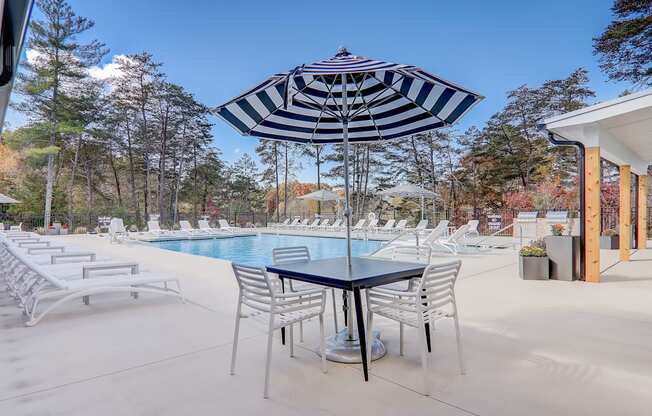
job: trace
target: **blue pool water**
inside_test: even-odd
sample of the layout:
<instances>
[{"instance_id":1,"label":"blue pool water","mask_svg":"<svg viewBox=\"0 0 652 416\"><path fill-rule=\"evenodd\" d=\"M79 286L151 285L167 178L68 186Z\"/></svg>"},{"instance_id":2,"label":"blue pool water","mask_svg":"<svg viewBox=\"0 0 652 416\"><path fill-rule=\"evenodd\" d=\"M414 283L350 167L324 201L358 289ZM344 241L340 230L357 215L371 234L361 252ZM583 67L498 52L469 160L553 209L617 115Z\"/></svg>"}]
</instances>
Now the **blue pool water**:
<instances>
[{"instance_id":1,"label":"blue pool water","mask_svg":"<svg viewBox=\"0 0 652 416\"><path fill-rule=\"evenodd\" d=\"M313 237L299 236L262 234L258 236L246 236L221 239L201 240L186 240L153 242L152 244L164 249L186 253L229 260L236 263L258 266L272 265L272 249L276 247L307 246L313 259L332 258L346 255L346 243L344 239L338 238ZM381 242L374 240L352 240L352 252L355 257L369 254L381 246Z\"/></svg>"}]
</instances>

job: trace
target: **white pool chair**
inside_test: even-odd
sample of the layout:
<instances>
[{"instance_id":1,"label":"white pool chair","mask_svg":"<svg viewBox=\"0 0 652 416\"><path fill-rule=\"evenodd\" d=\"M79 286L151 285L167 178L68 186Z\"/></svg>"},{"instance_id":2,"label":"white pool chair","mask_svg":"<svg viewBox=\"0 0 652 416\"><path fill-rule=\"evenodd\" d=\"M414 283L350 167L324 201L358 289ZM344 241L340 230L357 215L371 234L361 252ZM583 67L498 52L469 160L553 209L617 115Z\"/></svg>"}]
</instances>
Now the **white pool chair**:
<instances>
[{"instance_id":1,"label":"white pool chair","mask_svg":"<svg viewBox=\"0 0 652 416\"><path fill-rule=\"evenodd\" d=\"M191 225L189 221L185 220L180 220L179 222L180 230L181 232L186 233L192 236L205 236L211 234L208 230L195 228Z\"/></svg>"},{"instance_id":2,"label":"white pool chair","mask_svg":"<svg viewBox=\"0 0 652 416\"><path fill-rule=\"evenodd\" d=\"M281 228L290 229L296 228L301 222L301 218L299 217L295 217L292 221L291 223L281 227Z\"/></svg>"},{"instance_id":3,"label":"white pool chair","mask_svg":"<svg viewBox=\"0 0 652 416\"><path fill-rule=\"evenodd\" d=\"M222 231L218 228L211 227L208 220L202 219L203 220L198 220L198 226L200 231L205 233L208 235L224 235L224 232Z\"/></svg>"},{"instance_id":4,"label":"white pool chair","mask_svg":"<svg viewBox=\"0 0 652 416\"><path fill-rule=\"evenodd\" d=\"M298 246L294 247L286 247L274 248L272 251L274 265L280 265L289 263L310 261L311 258L309 250L306 246ZM288 284L288 289L292 292L294 292L319 288L325 288L322 286L306 282L296 281L289 279ZM336 295L335 289L331 288L333 310L334 328L336 334L339 331L337 310ZM299 325L300 333L300 341L303 342L303 326L301 322Z\"/></svg>"},{"instance_id":5,"label":"white pool chair","mask_svg":"<svg viewBox=\"0 0 652 416\"><path fill-rule=\"evenodd\" d=\"M474 238L479 238L480 234L478 229L479 225L479 220L469 220L467 224L468 228L466 232L464 237L467 239Z\"/></svg>"},{"instance_id":6,"label":"white pool chair","mask_svg":"<svg viewBox=\"0 0 652 416\"><path fill-rule=\"evenodd\" d=\"M399 233L405 231L407 225L407 221L409 221L405 219L401 219L391 231L393 233Z\"/></svg>"},{"instance_id":7,"label":"white pool chair","mask_svg":"<svg viewBox=\"0 0 652 416\"><path fill-rule=\"evenodd\" d=\"M293 324L315 317L319 317L320 329L320 349L322 370L325 374L327 370L326 363L324 329L324 315L326 292L323 288L303 291L284 293L280 291L277 279L272 279L263 268L259 268L241 265L233 263L232 267L239 287L230 373L235 374L240 321L243 316L243 305L260 312L269 313L266 368L265 366L264 398L269 398L270 369L274 330L289 327L290 356L294 357L293 332Z\"/></svg>"},{"instance_id":8,"label":"white pool chair","mask_svg":"<svg viewBox=\"0 0 652 416\"><path fill-rule=\"evenodd\" d=\"M421 357L423 373L423 395L429 395L429 357L424 328L427 322L431 332L436 320L447 318L453 319L455 329L460 373L465 374L457 308L454 290L455 283L461 266L461 261L457 260L451 262L430 265L426 267L418 285L411 291L398 291L379 287L366 290L366 295L368 307L367 324L367 339L369 352L371 347L373 319L376 314L416 329L419 335L419 346L421 350ZM403 344L403 336L400 336L400 344ZM368 356L368 367L372 365Z\"/></svg>"},{"instance_id":9,"label":"white pool chair","mask_svg":"<svg viewBox=\"0 0 652 416\"><path fill-rule=\"evenodd\" d=\"M417 233L422 233L425 229L426 231L428 224L428 220L426 219L422 219L424 220L420 220L418 224L413 228L408 226L407 230Z\"/></svg>"},{"instance_id":10,"label":"white pool chair","mask_svg":"<svg viewBox=\"0 0 652 416\"><path fill-rule=\"evenodd\" d=\"M125 292L131 293L138 292L149 292L176 296L185 302L178 279L174 277L158 274L145 274L141 273L116 275L96 277L92 277L93 268L82 268L83 279L66 280L59 278L42 266L32 263L27 260L20 260L26 270L22 272L31 275L34 282L25 294L24 310L29 319L26 323L27 326L33 326L37 324L49 313L61 305L71 300L83 298L88 296L106 293ZM42 312L37 313L40 304L50 300L54 302L46 307ZM20 259L21 255L15 252L12 247L7 247L10 253ZM178 290L168 289L168 283L176 283ZM162 283L163 287L155 286ZM117 267L123 269L122 265Z\"/></svg>"},{"instance_id":11,"label":"white pool chair","mask_svg":"<svg viewBox=\"0 0 652 416\"><path fill-rule=\"evenodd\" d=\"M127 231L121 218L111 218L108 229L109 234L111 242L121 242L127 239L129 235Z\"/></svg>"},{"instance_id":12,"label":"white pool chair","mask_svg":"<svg viewBox=\"0 0 652 416\"><path fill-rule=\"evenodd\" d=\"M324 229L327 231L341 231L343 227L342 226L342 219L336 219L330 226L326 226Z\"/></svg>"},{"instance_id":13,"label":"white pool chair","mask_svg":"<svg viewBox=\"0 0 652 416\"><path fill-rule=\"evenodd\" d=\"M373 226L374 230L381 233L386 232L391 232L394 227L396 220L394 219L390 219L381 227Z\"/></svg>"},{"instance_id":14,"label":"white pool chair","mask_svg":"<svg viewBox=\"0 0 652 416\"><path fill-rule=\"evenodd\" d=\"M324 230L328 228L330 221L330 219L329 218L325 218L321 220L322 221L318 224L319 225L313 228L319 230Z\"/></svg>"},{"instance_id":15,"label":"white pool chair","mask_svg":"<svg viewBox=\"0 0 652 416\"><path fill-rule=\"evenodd\" d=\"M438 244L445 248L453 254L458 254L465 245L465 236L468 230L469 226L468 224L464 224L454 231L450 236L438 239Z\"/></svg>"},{"instance_id":16,"label":"white pool chair","mask_svg":"<svg viewBox=\"0 0 652 416\"><path fill-rule=\"evenodd\" d=\"M300 226L300 229L306 230L308 229L312 229L318 226L321 221L321 219L317 218L310 222L306 225L304 225Z\"/></svg>"},{"instance_id":17,"label":"white pool chair","mask_svg":"<svg viewBox=\"0 0 652 416\"><path fill-rule=\"evenodd\" d=\"M282 228L290 224L291 218L286 218L283 222L279 223L272 223L268 225L268 228Z\"/></svg>"},{"instance_id":18,"label":"white pool chair","mask_svg":"<svg viewBox=\"0 0 652 416\"><path fill-rule=\"evenodd\" d=\"M172 231L163 229L161 228L159 223L158 220L151 220L147 222L147 224L148 232L153 235L156 236L169 236L174 234Z\"/></svg>"},{"instance_id":19,"label":"white pool chair","mask_svg":"<svg viewBox=\"0 0 652 416\"><path fill-rule=\"evenodd\" d=\"M242 229L241 228L237 226L233 226L229 225L228 221L224 219L219 219L218 222L220 229L220 230L233 233L238 231Z\"/></svg>"}]
</instances>

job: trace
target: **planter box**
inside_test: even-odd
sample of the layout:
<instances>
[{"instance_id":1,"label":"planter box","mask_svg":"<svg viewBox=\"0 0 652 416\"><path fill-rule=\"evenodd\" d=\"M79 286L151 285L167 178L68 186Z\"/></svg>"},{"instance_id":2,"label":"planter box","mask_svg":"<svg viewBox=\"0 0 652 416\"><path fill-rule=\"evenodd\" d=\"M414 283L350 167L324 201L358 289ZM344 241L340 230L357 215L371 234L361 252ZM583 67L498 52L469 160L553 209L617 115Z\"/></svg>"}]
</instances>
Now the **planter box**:
<instances>
[{"instance_id":1,"label":"planter box","mask_svg":"<svg viewBox=\"0 0 652 416\"><path fill-rule=\"evenodd\" d=\"M544 239L546 246L546 251L550 260L550 279L569 281L580 279L580 252L581 240L579 236L546 236Z\"/></svg>"},{"instance_id":2,"label":"planter box","mask_svg":"<svg viewBox=\"0 0 652 416\"><path fill-rule=\"evenodd\" d=\"M619 238L618 234L613 236L601 236L600 239L600 248L603 249L607 249L611 250L615 249L619 249Z\"/></svg>"},{"instance_id":3,"label":"planter box","mask_svg":"<svg viewBox=\"0 0 652 416\"><path fill-rule=\"evenodd\" d=\"M549 270L549 257L527 257L519 256L519 275L524 280L548 280L550 275Z\"/></svg>"}]
</instances>

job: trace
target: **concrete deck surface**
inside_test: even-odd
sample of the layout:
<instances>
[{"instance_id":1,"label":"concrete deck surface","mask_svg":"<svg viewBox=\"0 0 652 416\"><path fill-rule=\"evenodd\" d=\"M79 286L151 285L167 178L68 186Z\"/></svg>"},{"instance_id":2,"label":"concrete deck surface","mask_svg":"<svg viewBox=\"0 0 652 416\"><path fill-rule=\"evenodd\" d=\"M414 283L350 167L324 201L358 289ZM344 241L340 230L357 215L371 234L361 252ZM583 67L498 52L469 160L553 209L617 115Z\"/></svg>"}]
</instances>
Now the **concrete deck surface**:
<instances>
[{"instance_id":1,"label":"concrete deck surface","mask_svg":"<svg viewBox=\"0 0 652 416\"><path fill-rule=\"evenodd\" d=\"M137 301L122 294L92 297L90 306L74 303L47 317L37 327L25 328L23 315L3 290L0 294L0 415L341 415L650 415L652 400L652 250L636 251L629 263L618 263L613 252L603 252L604 283L545 281L523 281L518 278L516 251L508 250L461 256L464 265L456 289L468 372L463 377L458 373L452 322L438 323L434 339L430 397L420 396L421 378L416 332L406 328L406 356L398 357L398 324L379 318L375 322L389 351L386 357L372 364L370 381L364 384L360 366L329 363L329 374L321 374L317 355L318 322L305 324L305 343L297 343L296 358L290 358L288 348L275 341L271 380L271 399L262 399L266 334L266 323L254 318L242 320L237 375L228 375L236 301L236 284L227 261L167 251L140 244L109 244L108 239L95 236L66 236L63 241L121 259L140 261L147 270L174 272L180 277L189 301L186 305L173 298L143 294ZM332 334L332 319L326 319L327 332Z\"/></svg>"}]
</instances>

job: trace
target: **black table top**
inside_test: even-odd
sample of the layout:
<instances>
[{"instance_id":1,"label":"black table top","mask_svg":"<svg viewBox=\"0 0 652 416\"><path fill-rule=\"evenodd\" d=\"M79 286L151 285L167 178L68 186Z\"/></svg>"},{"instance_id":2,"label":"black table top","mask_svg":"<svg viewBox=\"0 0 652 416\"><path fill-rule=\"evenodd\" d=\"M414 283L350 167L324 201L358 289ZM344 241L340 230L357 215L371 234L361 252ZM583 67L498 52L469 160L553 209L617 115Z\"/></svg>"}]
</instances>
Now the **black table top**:
<instances>
[{"instance_id":1,"label":"black table top","mask_svg":"<svg viewBox=\"0 0 652 416\"><path fill-rule=\"evenodd\" d=\"M268 266L266 268L268 272L277 274L282 278L287 278L348 290L355 288L366 288L395 282L415 277L421 276L427 264L395 261L388 259L353 257L350 269L346 263L346 256L337 258L323 259Z\"/></svg>"}]
</instances>

